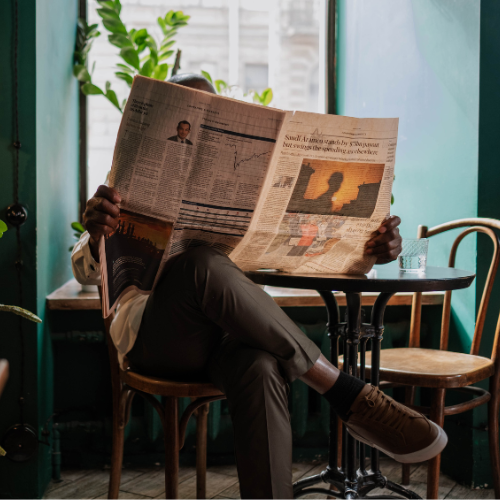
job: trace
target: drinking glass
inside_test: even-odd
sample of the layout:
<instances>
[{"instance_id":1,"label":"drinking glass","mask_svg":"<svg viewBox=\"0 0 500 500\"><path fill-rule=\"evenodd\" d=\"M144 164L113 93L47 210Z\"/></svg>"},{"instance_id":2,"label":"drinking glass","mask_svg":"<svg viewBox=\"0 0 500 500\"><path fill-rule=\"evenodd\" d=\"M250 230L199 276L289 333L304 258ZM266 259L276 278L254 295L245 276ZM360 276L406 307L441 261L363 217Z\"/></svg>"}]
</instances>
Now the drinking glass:
<instances>
[{"instance_id":1,"label":"drinking glass","mask_svg":"<svg viewBox=\"0 0 500 500\"><path fill-rule=\"evenodd\" d=\"M400 270L407 272L414 272L425 271L427 259L428 243L428 238L422 238L420 239L403 239L402 246L402 251L398 258L399 266Z\"/></svg>"}]
</instances>

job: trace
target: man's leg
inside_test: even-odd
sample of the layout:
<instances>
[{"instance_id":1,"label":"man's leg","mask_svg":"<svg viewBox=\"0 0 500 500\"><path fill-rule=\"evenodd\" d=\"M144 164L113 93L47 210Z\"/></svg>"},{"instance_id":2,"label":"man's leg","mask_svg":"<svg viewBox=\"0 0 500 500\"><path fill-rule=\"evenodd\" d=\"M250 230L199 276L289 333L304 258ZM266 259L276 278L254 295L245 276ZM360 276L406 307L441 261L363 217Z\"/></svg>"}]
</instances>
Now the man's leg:
<instances>
[{"instance_id":1,"label":"man's leg","mask_svg":"<svg viewBox=\"0 0 500 500\"><path fill-rule=\"evenodd\" d=\"M444 431L421 415L395 402L377 389L341 372L320 355L319 349L274 302L272 298L248 279L223 253L211 248L199 247L182 254L165 275L148 301L138 340L130 355L132 362L141 369L156 375L187 377L190 373L198 378L204 364L220 341L222 331L249 347L267 352L275 358L285 380L292 381L299 377L324 395L332 406L347 423L348 429L356 438L380 449L398 460L414 462L426 460L440 453L446 444Z\"/></svg>"},{"instance_id":2,"label":"man's leg","mask_svg":"<svg viewBox=\"0 0 500 500\"><path fill-rule=\"evenodd\" d=\"M211 381L226 394L234 430L235 453L242 498L292 498L292 436L288 406L288 387L275 357L266 352L248 346L226 334L210 361L209 369Z\"/></svg>"},{"instance_id":3,"label":"man's leg","mask_svg":"<svg viewBox=\"0 0 500 500\"><path fill-rule=\"evenodd\" d=\"M309 371L320 357L320 350L275 303L271 297L247 278L241 270L231 262L225 254L209 247L199 247L183 253L164 275L148 300L137 341L128 358L142 371L158 375L199 378L212 352L219 342L223 331L250 347L268 352L274 356L287 380L292 381ZM139 358L147 359L148 363L141 363Z\"/></svg>"}]
</instances>

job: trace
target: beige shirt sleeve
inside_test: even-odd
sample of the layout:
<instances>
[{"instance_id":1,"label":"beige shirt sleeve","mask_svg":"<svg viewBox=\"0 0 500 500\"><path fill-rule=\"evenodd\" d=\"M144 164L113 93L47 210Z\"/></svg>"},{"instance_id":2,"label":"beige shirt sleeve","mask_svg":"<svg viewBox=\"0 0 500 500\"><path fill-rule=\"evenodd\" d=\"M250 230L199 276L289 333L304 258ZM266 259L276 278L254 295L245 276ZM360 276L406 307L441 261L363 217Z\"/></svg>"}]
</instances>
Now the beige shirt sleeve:
<instances>
[{"instance_id":1,"label":"beige shirt sleeve","mask_svg":"<svg viewBox=\"0 0 500 500\"><path fill-rule=\"evenodd\" d=\"M73 274L78 282L85 285L101 285L101 273L100 264L94 260L89 246L90 234L86 231L81 236L79 240L74 247L71 257Z\"/></svg>"}]
</instances>

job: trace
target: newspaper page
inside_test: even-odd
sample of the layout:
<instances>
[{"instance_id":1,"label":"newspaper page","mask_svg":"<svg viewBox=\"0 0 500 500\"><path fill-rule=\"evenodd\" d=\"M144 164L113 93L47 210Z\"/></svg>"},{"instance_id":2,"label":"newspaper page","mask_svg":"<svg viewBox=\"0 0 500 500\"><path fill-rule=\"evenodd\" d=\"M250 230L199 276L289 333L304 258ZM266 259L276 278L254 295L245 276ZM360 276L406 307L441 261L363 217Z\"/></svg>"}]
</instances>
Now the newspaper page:
<instances>
[{"instance_id":1,"label":"newspaper page","mask_svg":"<svg viewBox=\"0 0 500 500\"><path fill-rule=\"evenodd\" d=\"M150 294L169 259L192 247L212 246L226 253L243 271L264 268L301 273L367 273L377 259L364 253L365 244L389 213L397 138L398 119L364 119L271 109L144 77L136 77L124 113L117 138L109 184L120 192L122 200L118 228L100 243L104 315L108 316L122 296L130 290Z\"/></svg>"},{"instance_id":2,"label":"newspaper page","mask_svg":"<svg viewBox=\"0 0 500 500\"><path fill-rule=\"evenodd\" d=\"M398 119L363 119L311 113L288 113L279 136L266 181L251 223L243 240L229 257L243 270L274 269L295 273L334 273L363 274L369 272L377 257L364 254L366 243L390 212L390 206L397 139Z\"/></svg>"},{"instance_id":3,"label":"newspaper page","mask_svg":"<svg viewBox=\"0 0 500 500\"><path fill-rule=\"evenodd\" d=\"M173 84L136 76L123 116L116 142L109 184L120 193L122 200L118 228L100 243L100 258L102 262L103 310L107 317L123 295L132 289L144 294L149 294L168 259L190 247L205 245L213 246L229 254L241 241L249 225L262 189L282 124L286 115L283 111L246 103Z\"/></svg>"}]
</instances>

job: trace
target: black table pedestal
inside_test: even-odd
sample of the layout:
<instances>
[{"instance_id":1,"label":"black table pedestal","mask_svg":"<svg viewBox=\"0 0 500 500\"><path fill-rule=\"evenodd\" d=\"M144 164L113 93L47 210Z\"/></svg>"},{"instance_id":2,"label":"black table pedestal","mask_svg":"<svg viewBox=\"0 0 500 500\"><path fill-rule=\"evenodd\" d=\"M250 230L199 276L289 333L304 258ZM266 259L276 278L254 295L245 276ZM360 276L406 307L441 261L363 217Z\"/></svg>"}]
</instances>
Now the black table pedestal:
<instances>
[{"instance_id":1,"label":"black table pedestal","mask_svg":"<svg viewBox=\"0 0 500 500\"><path fill-rule=\"evenodd\" d=\"M330 409L329 463L326 469L319 474L300 480L293 485L294 499L313 493L321 493L337 498L401 498L420 499L417 494L397 484L387 480L379 471L379 451L371 448L370 468L366 470L366 446L353 438L343 426L341 467L337 467L338 461L338 418L336 412ZM365 380L365 356L367 341L371 339L372 356L371 385L379 386L380 347L383 335L383 317L388 301L395 293L380 293L373 307L370 324L361 323L361 293L353 292L346 292L347 306L347 322L340 322L338 305L332 291L318 291L325 303L328 313L328 333L331 345L331 363L338 367L338 350L339 338L342 337L344 344L344 359L343 370L347 373ZM384 496L367 496L374 488L385 488L401 496L400 497ZM337 491L322 487L317 483L323 483L334 487ZM358 350L360 354L360 368L358 373Z\"/></svg>"}]
</instances>

